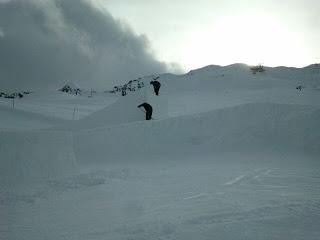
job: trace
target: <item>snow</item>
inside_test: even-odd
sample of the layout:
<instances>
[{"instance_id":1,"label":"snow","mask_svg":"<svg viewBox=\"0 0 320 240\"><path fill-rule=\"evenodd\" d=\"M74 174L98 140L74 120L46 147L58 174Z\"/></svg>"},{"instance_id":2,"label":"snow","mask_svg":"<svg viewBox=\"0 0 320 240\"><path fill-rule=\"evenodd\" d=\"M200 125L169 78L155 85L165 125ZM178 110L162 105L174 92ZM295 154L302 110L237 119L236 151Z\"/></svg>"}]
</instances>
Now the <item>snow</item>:
<instances>
[{"instance_id":1,"label":"snow","mask_svg":"<svg viewBox=\"0 0 320 240\"><path fill-rule=\"evenodd\" d=\"M76 169L76 164L73 146L73 139L71 134L67 132L51 131L5 131L0 133L0 142L1 162L0 175L1 185L4 183L20 183L37 180L45 178L51 178L60 176L65 173L69 173Z\"/></svg>"},{"instance_id":2,"label":"snow","mask_svg":"<svg viewBox=\"0 0 320 240\"><path fill-rule=\"evenodd\" d=\"M40 92L33 92L28 95L26 95L21 99L15 99L14 111L18 110L22 110L26 112L40 114L44 116L54 118L54 121L51 126L55 125L54 122L59 122L56 118L63 119L74 120L80 119L115 102L119 98L112 94L98 93L94 94L92 98L90 92L84 92L81 96L77 96L62 92L58 91L44 91ZM11 99L0 98L0 106L8 109L12 109L13 104ZM7 128L7 125L1 122L0 128ZM12 117L13 125L17 119L17 118ZM37 126L35 123L35 128Z\"/></svg>"},{"instance_id":3,"label":"snow","mask_svg":"<svg viewBox=\"0 0 320 240\"><path fill-rule=\"evenodd\" d=\"M0 239L215 239L318 239L320 234L320 127L320 73L318 64L299 69L282 67L266 69L264 73L252 74L249 67L243 64L234 64L229 66L208 66L183 75L161 74L158 79L161 83L160 96L155 96L149 83L153 76L141 78L145 87L121 97L117 94L102 92L84 92L79 96L54 91L34 92L16 101L13 109L11 99L0 98ZM145 114L136 107L143 102L149 102L154 108L153 121L144 121ZM297 85L304 85L302 91L295 90Z\"/></svg>"},{"instance_id":4,"label":"snow","mask_svg":"<svg viewBox=\"0 0 320 240\"><path fill-rule=\"evenodd\" d=\"M137 154L146 155L161 154L165 152L173 153L186 152L217 152L235 150L253 151L268 149L274 151L280 148L284 151L298 151L307 150L311 152L320 152L320 134L318 128L320 117L320 111L309 107L294 105L252 103L223 109L215 110L197 115L190 115L167 119L161 121L141 122L82 131L75 133L75 149L78 160L85 159L90 161L108 158L117 155Z\"/></svg>"}]
</instances>

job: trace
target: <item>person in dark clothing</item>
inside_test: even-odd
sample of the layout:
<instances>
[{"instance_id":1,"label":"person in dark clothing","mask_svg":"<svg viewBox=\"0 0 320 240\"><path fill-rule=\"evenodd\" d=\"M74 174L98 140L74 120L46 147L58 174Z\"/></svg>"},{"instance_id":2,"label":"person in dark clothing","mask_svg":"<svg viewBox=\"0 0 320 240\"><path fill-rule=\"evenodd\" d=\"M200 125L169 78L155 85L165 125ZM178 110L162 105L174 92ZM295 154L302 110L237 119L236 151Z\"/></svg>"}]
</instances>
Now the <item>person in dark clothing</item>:
<instances>
[{"instance_id":1,"label":"person in dark clothing","mask_svg":"<svg viewBox=\"0 0 320 240\"><path fill-rule=\"evenodd\" d=\"M123 96L127 95L126 91L126 87L122 87L121 92L122 92L122 96Z\"/></svg>"},{"instance_id":2,"label":"person in dark clothing","mask_svg":"<svg viewBox=\"0 0 320 240\"><path fill-rule=\"evenodd\" d=\"M155 94L158 95L159 95L159 90L161 86L160 82L153 80L155 81L151 81L150 84L153 85Z\"/></svg>"},{"instance_id":3,"label":"person in dark clothing","mask_svg":"<svg viewBox=\"0 0 320 240\"><path fill-rule=\"evenodd\" d=\"M143 107L144 107L146 115L146 120L148 120L152 119L152 112L153 110L151 105L145 102L145 103L140 104L138 107L138 108Z\"/></svg>"}]
</instances>

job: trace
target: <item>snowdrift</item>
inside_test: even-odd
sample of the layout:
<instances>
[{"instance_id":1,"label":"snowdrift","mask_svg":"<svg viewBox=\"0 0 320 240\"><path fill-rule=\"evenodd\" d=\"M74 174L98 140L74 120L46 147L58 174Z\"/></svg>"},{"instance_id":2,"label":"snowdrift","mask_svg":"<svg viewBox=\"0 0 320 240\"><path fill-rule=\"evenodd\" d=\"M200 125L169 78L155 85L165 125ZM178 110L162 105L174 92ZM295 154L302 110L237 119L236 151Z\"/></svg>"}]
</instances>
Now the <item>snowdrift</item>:
<instances>
[{"instance_id":1,"label":"snowdrift","mask_svg":"<svg viewBox=\"0 0 320 240\"><path fill-rule=\"evenodd\" d=\"M144 121L97 129L80 131L75 133L75 151L78 161L108 161L119 155L137 155L178 154L192 152L199 152L205 154L210 152L255 151L292 151L320 152L320 130L318 126L320 119L320 111L311 107L295 105L264 103L252 103L208 112L200 114L148 122Z\"/></svg>"},{"instance_id":2,"label":"snowdrift","mask_svg":"<svg viewBox=\"0 0 320 240\"><path fill-rule=\"evenodd\" d=\"M73 138L71 133L58 131L2 131L0 134L0 151L1 155L0 168L0 183L20 183L37 179L38 180L42 178L54 178L69 173L76 168L76 163L73 148Z\"/></svg>"}]
</instances>

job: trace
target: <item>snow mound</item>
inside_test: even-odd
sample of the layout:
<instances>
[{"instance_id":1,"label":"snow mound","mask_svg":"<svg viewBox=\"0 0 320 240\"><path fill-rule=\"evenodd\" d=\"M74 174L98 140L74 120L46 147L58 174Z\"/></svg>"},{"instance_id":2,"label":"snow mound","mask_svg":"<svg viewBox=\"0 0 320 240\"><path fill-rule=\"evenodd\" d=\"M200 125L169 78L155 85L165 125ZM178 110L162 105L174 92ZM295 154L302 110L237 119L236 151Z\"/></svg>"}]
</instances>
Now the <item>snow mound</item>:
<instances>
[{"instance_id":1,"label":"snow mound","mask_svg":"<svg viewBox=\"0 0 320 240\"><path fill-rule=\"evenodd\" d=\"M292 152L296 151L319 152L320 146L320 130L318 126L320 119L320 111L310 107L294 105L263 103L254 103L216 110L200 114L173 118L157 121L141 122L83 131L75 133L75 150L77 158L81 161L89 160L107 161L118 155L148 155L186 153L190 151L194 153L198 151L202 153L214 152L253 151L258 152L263 150L274 151Z\"/></svg>"},{"instance_id":2,"label":"snow mound","mask_svg":"<svg viewBox=\"0 0 320 240\"><path fill-rule=\"evenodd\" d=\"M146 101L146 95L145 91L138 91L120 98L114 103L86 117L76 121L68 121L60 127L66 129L64 128L76 130L83 129L88 129L100 127L108 125L114 125L124 123L144 120L144 113L140 111L137 107L140 104Z\"/></svg>"}]
</instances>

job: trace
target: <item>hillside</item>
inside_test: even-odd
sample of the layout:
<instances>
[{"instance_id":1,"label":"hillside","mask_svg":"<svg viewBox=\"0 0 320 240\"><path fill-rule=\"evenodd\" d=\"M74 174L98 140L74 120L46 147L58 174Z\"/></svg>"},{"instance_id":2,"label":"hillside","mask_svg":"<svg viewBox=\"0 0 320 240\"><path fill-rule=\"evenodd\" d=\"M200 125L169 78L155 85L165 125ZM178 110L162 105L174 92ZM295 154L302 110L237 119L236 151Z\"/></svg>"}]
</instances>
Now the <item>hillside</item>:
<instances>
[{"instance_id":1,"label":"hillside","mask_svg":"<svg viewBox=\"0 0 320 240\"><path fill-rule=\"evenodd\" d=\"M248 65L234 64L227 66L207 66L182 75L164 74L143 77L106 91L81 91L79 95L55 91L33 92L21 98L0 98L0 214L0 239L168 239L301 239L314 240L319 236L320 212L320 67L318 63L304 68L265 67L265 71L253 74ZM144 101L153 105L153 121L144 121L145 113L136 107ZM155 97L150 81L156 79L161 83L160 95ZM125 85L126 93L123 97L122 90Z\"/></svg>"}]
</instances>

